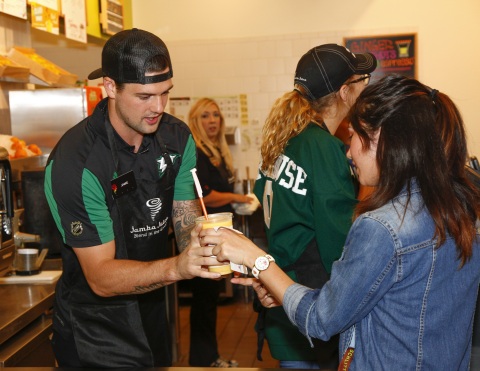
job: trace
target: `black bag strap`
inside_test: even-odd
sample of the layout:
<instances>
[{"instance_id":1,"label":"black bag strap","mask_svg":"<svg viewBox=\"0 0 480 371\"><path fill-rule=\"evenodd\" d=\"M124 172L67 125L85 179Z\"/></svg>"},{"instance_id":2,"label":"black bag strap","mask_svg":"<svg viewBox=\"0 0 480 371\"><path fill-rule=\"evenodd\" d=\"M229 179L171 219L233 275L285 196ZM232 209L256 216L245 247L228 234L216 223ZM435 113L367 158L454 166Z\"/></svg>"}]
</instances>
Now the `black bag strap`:
<instances>
[{"instance_id":1,"label":"black bag strap","mask_svg":"<svg viewBox=\"0 0 480 371\"><path fill-rule=\"evenodd\" d=\"M256 295L254 295L253 303L253 307L254 311L258 313L257 319L255 325L255 329L257 333L257 358L259 361L263 361L262 356L262 352L264 344L265 338L265 321L267 308L263 307L260 301Z\"/></svg>"}]
</instances>

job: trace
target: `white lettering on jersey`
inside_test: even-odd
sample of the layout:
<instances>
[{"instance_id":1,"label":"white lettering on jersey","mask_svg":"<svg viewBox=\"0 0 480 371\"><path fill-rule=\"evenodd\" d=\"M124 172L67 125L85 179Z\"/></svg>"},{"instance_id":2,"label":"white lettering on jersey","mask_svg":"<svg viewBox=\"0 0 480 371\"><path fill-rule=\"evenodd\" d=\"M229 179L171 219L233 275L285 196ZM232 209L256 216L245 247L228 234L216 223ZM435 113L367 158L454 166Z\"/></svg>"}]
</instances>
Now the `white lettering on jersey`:
<instances>
[{"instance_id":1,"label":"white lettering on jersey","mask_svg":"<svg viewBox=\"0 0 480 371\"><path fill-rule=\"evenodd\" d=\"M295 183L293 189L291 190L296 193L302 195L306 195L308 189L304 188L300 188L300 185L304 183L307 177L307 175L305 171L301 167L297 166L297 175L295 179Z\"/></svg>"},{"instance_id":2,"label":"white lettering on jersey","mask_svg":"<svg viewBox=\"0 0 480 371\"><path fill-rule=\"evenodd\" d=\"M300 195L305 196L307 192L307 189L302 187L306 180L307 175L303 168L297 165L288 157L282 154L277 160L275 166L274 173L272 177L281 186L292 191L293 192ZM273 206L273 193L272 180L266 179L265 186L263 194L262 205L264 213L264 219L266 227L270 229L270 223Z\"/></svg>"},{"instance_id":3,"label":"white lettering on jersey","mask_svg":"<svg viewBox=\"0 0 480 371\"><path fill-rule=\"evenodd\" d=\"M274 174L273 178L277 181L279 177L283 171L286 165L290 159L286 156L285 155L281 155L276 161L274 168Z\"/></svg>"},{"instance_id":4,"label":"white lettering on jersey","mask_svg":"<svg viewBox=\"0 0 480 371\"><path fill-rule=\"evenodd\" d=\"M291 160L287 157L282 155L281 157L283 157L281 165L279 168L280 172L276 174L276 181L280 178L279 185L288 189L290 189L295 193L302 195L306 195L307 189L300 186L306 181L307 175L305 171L301 167L297 165ZM282 173L283 170L285 170L283 174Z\"/></svg>"}]
</instances>

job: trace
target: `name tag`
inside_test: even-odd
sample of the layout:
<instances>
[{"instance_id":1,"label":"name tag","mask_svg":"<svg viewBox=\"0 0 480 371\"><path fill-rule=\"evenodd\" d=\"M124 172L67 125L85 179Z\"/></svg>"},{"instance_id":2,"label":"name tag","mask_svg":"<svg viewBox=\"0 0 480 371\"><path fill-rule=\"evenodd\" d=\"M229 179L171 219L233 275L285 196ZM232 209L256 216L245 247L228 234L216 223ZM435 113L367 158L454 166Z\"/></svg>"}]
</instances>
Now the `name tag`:
<instances>
[{"instance_id":1,"label":"name tag","mask_svg":"<svg viewBox=\"0 0 480 371\"><path fill-rule=\"evenodd\" d=\"M111 180L111 185L112 195L114 199L116 199L122 196L135 190L137 186L135 178L133 171L130 171L122 175L121 175L115 179Z\"/></svg>"}]
</instances>

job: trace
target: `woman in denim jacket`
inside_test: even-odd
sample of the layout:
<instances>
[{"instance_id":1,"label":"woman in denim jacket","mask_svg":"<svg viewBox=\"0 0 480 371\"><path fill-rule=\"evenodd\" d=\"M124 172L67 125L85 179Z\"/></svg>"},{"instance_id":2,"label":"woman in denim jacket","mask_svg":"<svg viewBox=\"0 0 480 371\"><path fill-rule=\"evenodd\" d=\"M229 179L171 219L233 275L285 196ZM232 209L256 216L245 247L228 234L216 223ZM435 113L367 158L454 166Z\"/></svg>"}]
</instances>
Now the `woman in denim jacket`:
<instances>
[{"instance_id":1,"label":"woman in denim jacket","mask_svg":"<svg viewBox=\"0 0 480 371\"><path fill-rule=\"evenodd\" d=\"M448 96L409 78L394 75L385 77L364 90L351 111L352 139L349 155L355 164L361 185L375 186L375 192L357 205L356 218L347 238L342 257L334 263L330 280L321 290L313 290L295 283L260 249L243 236L225 230L200 232L203 244L217 244L212 250L219 260L230 260L251 267L259 280L235 278L231 282L253 285L263 305L269 307L282 304L290 319L308 339L314 338L327 339L340 332L341 370L468 370L471 352L473 320L480 279L480 193L467 178L465 168L467 150L463 122L459 112Z\"/></svg>"}]
</instances>

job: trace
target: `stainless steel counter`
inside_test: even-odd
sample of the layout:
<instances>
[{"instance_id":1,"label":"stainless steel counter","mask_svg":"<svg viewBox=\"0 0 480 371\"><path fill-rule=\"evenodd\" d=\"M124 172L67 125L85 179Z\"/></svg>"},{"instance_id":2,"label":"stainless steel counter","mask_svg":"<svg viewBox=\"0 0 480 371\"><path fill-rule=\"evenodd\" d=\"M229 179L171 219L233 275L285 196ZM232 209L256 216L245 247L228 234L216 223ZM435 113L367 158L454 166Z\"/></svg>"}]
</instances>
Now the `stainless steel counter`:
<instances>
[{"instance_id":1,"label":"stainless steel counter","mask_svg":"<svg viewBox=\"0 0 480 371\"><path fill-rule=\"evenodd\" d=\"M1 300L0 305L0 369L7 371L50 371L75 370L71 368L55 368L53 364L45 363L54 361L48 353L52 353L48 341L51 331L51 320L48 313L53 305L55 283L50 284L10 284L0 285ZM169 367L171 368L138 368L142 370L161 371L176 370L180 371L193 369L201 371L212 370L209 368ZM237 368L236 371L257 370L268 370L257 368ZM39 353L48 358L39 361ZM30 355L35 351L35 356ZM27 342L31 345L26 346ZM36 340L28 341L35 338Z\"/></svg>"},{"instance_id":2,"label":"stainless steel counter","mask_svg":"<svg viewBox=\"0 0 480 371\"><path fill-rule=\"evenodd\" d=\"M0 346L7 340L27 325L32 322L47 311L53 306L54 292L55 284L8 284L0 285Z\"/></svg>"},{"instance_id":3,"label":"stainless steel counter","mask_svg":"<svg viewBox=\"0 0 480 371\"><path fill-rule=\"evenodd\" d=\"M33 352L40 353L42 358L46 358L37 366L50 366L53 354L46 354L48 340L51 333L51 323L50 312L53 305L56 282L51 283L0 284L0 366L30 365L30 361L34 363L37 356L32 356Z\"/></svg>"}]
</instances>

